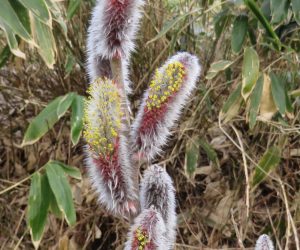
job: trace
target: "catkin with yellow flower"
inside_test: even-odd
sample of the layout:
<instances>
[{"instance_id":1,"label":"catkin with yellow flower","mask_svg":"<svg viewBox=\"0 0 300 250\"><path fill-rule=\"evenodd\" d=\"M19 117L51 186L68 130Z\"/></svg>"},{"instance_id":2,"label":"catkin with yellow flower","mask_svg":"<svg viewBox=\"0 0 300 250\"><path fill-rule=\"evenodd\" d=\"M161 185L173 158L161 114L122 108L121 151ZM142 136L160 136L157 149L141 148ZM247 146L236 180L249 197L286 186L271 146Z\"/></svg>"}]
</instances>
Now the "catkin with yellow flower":
<instances>
[{"instance_id":1,"label":"catkin with yellow flower","mask_svg":"<svg viewBox=\"0 0 300 250\"><path fill-rule=\"evenodd\" d=\"M100 202L106 206L111 211L116 214L136 213L136 205L133 200L136 200L136 191L133 186L132 181L132 170L128 151L127 140L122 134L122 122L123 114L121 104L121 97L118 88L112 80L99 78L95 82L91 84L88 90L89 97L85 104L84 115L84 137L88 145L86 148L89 173L93 184L99 195Z\"/></svg>"}]
</instances>

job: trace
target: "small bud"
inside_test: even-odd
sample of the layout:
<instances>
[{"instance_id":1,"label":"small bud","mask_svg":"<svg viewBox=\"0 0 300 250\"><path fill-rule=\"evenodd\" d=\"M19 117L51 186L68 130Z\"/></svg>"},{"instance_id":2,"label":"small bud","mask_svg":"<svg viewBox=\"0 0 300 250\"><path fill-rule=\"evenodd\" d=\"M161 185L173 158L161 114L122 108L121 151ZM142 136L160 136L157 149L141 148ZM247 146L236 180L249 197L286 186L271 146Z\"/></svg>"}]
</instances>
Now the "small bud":
<instances>
[{"instance_id":1,"label":"small bud","mask_svg":"<svg viewBox=\"0 0 300 250\"><path fill-rule=\"evenodd\" d=\"M136 218L134 223L131 227L131 229L128 235L128 239L125 245L125 250L168 250L167 243L165 236L166 232L166 228L163 220L159 212L158 212L153 208L143 210L141 214Z\"/></svg>"},{"instance_id":2,"label":"small bud","mask_svg":"<svg viewBox=\"0 0 300 250\"><path fill-rule=\"evenodd\" d=\"M146 170L145 170L141 184L140 194L141 210L148 209L151 207L153 207L161 214L165 224L167 231L166 236L168 244L168 249L173 249L176 238L176 214L175 195L175 191L172 180L166 171L158 165L152 165Z\"/></svg>"},{"instance_id":3,"label":"small bud","mask_svg":"<svg viewBox=\"0 0 300 250\"><path fill-rule=\"evenodd\" d=\"M125 216L129 213L136 213L136 191L133 186L132 179L133 174L127 150L127 143L126 139L121 132L123 128L122 125L123 114L121 108L121 98L118 90L111 80L107 79L99 79L89 86L88 92L90 95L85 104L84 117L84 136L88 144L86 148L87 156L87 166L92 183L99 195L101 203L105 205L108 209L116 214L120 214Z\"/></svg>"},{"instance_id":4,"label":"small bud","mask_svg":"<svg viewBox=\"0 0 300 250\"><path fill-rule=\"evenodd\" d=\"M264 234L262 235L258 238L258 239L256 243L255 250L274 250L274 248L272 240L270 239L268 235Z\"/></svg>"},{"instance_id":5,"label":"small bud","mask_svg":"<svg viewBox=\"0 0 300 250\"><path fill-rule=\"evenodd\" d=\"M132 145L134 145L136 154L152 159L161 152L161 148L167 141L167 139L170 134L170 129L174 126L180 115L182 107L187 103L189 96L194 88L200 73L200 66L196 57L186 52L181 52L171 58L160 68L156 71L151 81L149 88L145 94L136 118L134 122L131 135Z\"/></svg>"},{"instance_id":6,"label":"small bud","mask_svg":"<svg viewBox=\"0 0 300 250\"><path fill-rule=\"evenodd\" d=\"M134 49L134 42L136 33L139 26L139 22L141 15L141 7L143 4L143 0L98 0L92 14L90 25L88 29L87 47L88 61L87 70L92 81L99 77L104 77L111 78L112 73L110 66L110 59L115 57L122 58L122 68L123 68L126 91L130 91L128 79L128 63L131 53Z\"/></svg>"}]
</instances>

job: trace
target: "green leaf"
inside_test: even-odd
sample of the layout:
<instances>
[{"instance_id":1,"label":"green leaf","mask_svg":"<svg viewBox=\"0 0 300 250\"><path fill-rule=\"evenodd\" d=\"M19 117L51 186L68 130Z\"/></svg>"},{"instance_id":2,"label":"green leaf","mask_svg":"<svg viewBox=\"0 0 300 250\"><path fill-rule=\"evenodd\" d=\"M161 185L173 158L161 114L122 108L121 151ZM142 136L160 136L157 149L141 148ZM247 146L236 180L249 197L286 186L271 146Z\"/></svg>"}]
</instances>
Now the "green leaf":
<instances>
[{"instance_id":1,"label":"green leaf","mask_svg":"<svg viewBox=\"0 0 300 250\"><path fill-rule=\"evenodd\" d=\"M28 42L32 44L34 44L34 43L30 35L19 19L17 15L14 10L10 4L8 0L1 0L0 17L0 22L4 23L9 27L10 27L13 32L14 33L18 35L23 39Z\"/></svg>"},{"instance_id":2,"label":"green leaf","mask_svg":"<svg viewBox=\"0 0 300 250\"><path fill-rule=\"evenodd\" d=\"M248 28L248 17L244 15L240 15L235 18L233 25L231 40L231 46L232 50L236 53L239 53L241 49L247 34Z\"/></svg>"},{"instance_id":3,"label":"green leaf","mask_svg":"<svg viewBox=\"0 0 300 250\"><path fill-rule=\"evenodd\" d=\"M256 84L252 94L251 93L250 101L249 120L250 128L252 129L255 125L257 116L259 109L262 93L264 83L264 79L263 75L261 75L258 80Z\"/></svg>"},{"instance_id":4,"label":"green leaf","mask_svg":"<svg viewBox=\"0 0 300 250\"><path fill-rule=\"evenodd\" d=\"M29 34L31 34L30 21L29 17L29 13L28 9L23 6L19 1L15 0L9 0L9 1L11 5L18 17L24 27Z\"/></svg>"},{"instance_id":5,"label":"green leaf","mask_svg":"<svg viewBox=\"0 0 300 250\"><path fill-rule=\"evenodd\" d=\"M64 67L67 74L67 75L70 74L76 62L76 61L72 53L70 51L67 56L65 65Z\"/></svg>"},{"instance_id":6,"label":"green leaf","mask_svg":"<svg viewBox=\"0 0 300 250\"><path fill-rule=\"evenodd\" d=\"M294 111L294 107L293 109L292 103L290 97L286 88L285 89L285 93L286 107L286 111L290 113L293 113Z\"/></svg>"},{"instance_id":7,"label":"green leaf","mask_svg":"<svg viewBox=\"0 0 300 250\"><path fill-rule=\"evenodd\" d=\"M65 173L76 179L80 180L82 179L80 171L78 168L67 165L59 161L53 161L53 160L49 163L51 163L61 166Z\"/></svg>"},{"instance_id":8,"label":"green leaf","mask_svg":"<svg viewBox=\"0 0 300 250\"><path fill-rule=\"evenodd\" d=\"M210 144L203 139L200 138L199 141L200 146L201 146L206 153L209 159L210 160L217 166L219 165L218 160L217 154L215 150L214 150Z\"/></svg>"},{"instance_id":9,"label":"green leaf","mask_svg":"<svg viewBox=\"0 0 300 250\"><path fill-rule=\"evenodd\" d=\"M237 88L231 93L229 97L225 103L222 108L222 110L224 113L228 112L228 111L232 105L237 99L241 97L241 89L242 85L240 84L238 84Z\"/></svg>"},{"instance_id":10,"label":"green leaf","mask_svg":"<svg viewBox=\"0 0 300 250\"><path fill-rule=\"evenodd\" d=\"M197 136L194 138L193 138L187 142L186 148L185 163L185 172L188 178L189 178L193 179L198 165L199 153L199 137Z\"/></svg>"},{"instance_id":11,"label":"green leaf","mask_svg":"<svg viewBox=\"0 0 300 250\"><path fill-rule=\"evenodd\" d=\"M41 56L46 64L50 69L53 69L53 66L55 62L56 47L52 31L52 29L47 25L34 16L32 16L32 34L33 32L34 39L38 46L38 51Z\"/></svg>"},{"instance_id":12,"label":"green leaf","mask_svg":"<svg viewBox=\"0 0 300 250\"><path fill-rule=\"evenodd\" d=\"M19 0L22 4L36 16L39 20L48 25L51 25L51 17L47 6L44 0Z\"/></svg>"},{"instance_id":13,"label":"green leaf","mask_svg":"<svg viewBox=\"0 0 300 250\"><path fill-rule=\"evenodd\" d=\"M247 47L244 52L244 56L242 70L242 95L245 101L248 97L251 93L259 76L259 58L256 52L253 48Z\"/></svg>"},{"instance_id":14,"label":"green leaf","mask_svg":"<svg viewBox=\"0 0 300 250\"><path fill-rule=\"evenodd\" d=\"M280 40L277 35L273 29L271 25L258 7L256 3L252 0L244 0L247 6L252 12L256 17L258 20L262 25L266 31L267 33L271 38L276 49L279 50L280 50L281 46Z\"/></svg>"},{"instance_id":15,"label":"green leaf","mask_svg":"<svg viewBox=\"0 0 300 250\"><path fill-rule=\"evenodd\" d=\"M224 120L225 123L229 121L238 114L238 113L242 99L241 92L242 84L239 84L236 89L237 90L234 90L225 103L222 108L221 113L220 115L222 120Z\"/></svg>"},{"instance_id":16,"label":"green leaf","mask_svg":"<svg viewBox=\"0 0 300 250\"><path fill-rule=\"evenodd\" d=\"M287 0L271 0L270 4L271 4L272 19L272 23L279 23L283 21L284 21L287 16L289 4L289 1Z\"/></svg>"},{"instance_id":17,"label":"green leaf","mask_svg":"<svg viewBox=\"0 0 300 250\"><path fill-rule=\"evenodd\" d=\"M64 96L63 97L59 103L57 110L57 114L58 118L61 118L66 112L70 107L74 99L76 94L73 92L71 92L69 93Z\"/></svg>"},{"instance_id":18,"label":"green leaf","mask_svg":"<svg viewBox=\"0 0 300 250\"><path fill-rule=\"evenodd\" d=\"M0 69L5 65L11 54L10 49L8 45L7 44L1 52L0 55Z\"/></svg>"},{"instance_id":19,"label":"green leaf","mask_svg":"<svg viewBox=\"0 0 300 250\"><path fill-rule=\"evenodd\" d=\"M213 63L212 64L206 76L206 79L211 79L215 77L219 72L224 70L230 66L233 62L232 61L224 60L220 60L222 61L218 61Z\"/></svg>"},{"instance_id":20,"label":"green leaf","mask_svg":"<svg viewBox=\"0 0 300 250\"><path fill-rule=\"evenodd\" d=\"M286 110L286 100L285 93L284 84L282 81L282 79L280 79L272 72L270 73L271 83L271 89L273 98L276 105L276 106L281 114L284 115Z\"/></svg>"},{"instance_id":21,"label":"green leaf","mask_svg":"<svg viewBox=\"0 0 300 250\"><path fill-rule=\"evenodd\" d=\"M37 249L43 235L44 229L46 222L49 205L50 200L48 195L49 193L49 188L47 184L47 178L45 175L41 176L41 174L37 172L32 176L30 190L29 194L28 211L28 222L30 230L32 241L36 249Z\"/></svg>"},{"instance_id":22,"label":"green leaf","mask_svg":"<svg viewBox=\"0 0 300 250\"><path fill-rule=\"evenodd\" d=\"M81 0L69 0L69 3L67 11L67 19L69 19L70 20L74 15L77 11L80 6Z\"/></svg>"},{"instance_id":23,"label":"green leaf","mask_svg":"<svg viewBox=\"0 0 300 250\"><path fill-rule=\"evenodd\" d=\"M57 202L58 206L63 213L65 217L68 224L70 225L74 225L76 221L76 215L72 197L71 189L67 179L64 171L62 167L54 162L48 162L46 168L46 172L49 182L51 188L53 192Z\"/></svg>"},{"instance_id":24,"label":"green leaf","mask_svg":"<svg viewBox=\"0 0 300 250\"><path fill-rule=\"evenodd\" d=\"M49 131L59 119L57 115L57 109L60 102L63 97L61 96L55 99L48 104L30 123L25 133L24 140L23 138L22 146L34 144L37 141L45 134Z\"/></svg>"},{"instance_id":25,"label":"green leaf","mask_svg":"<svg viewBox=\"0 0 300 250\"><path fill-rule=\"evenodd\" d=\"M62 9L62 8L59 7L58 3L55 2L55 0L46 0L47 5L49 9L50 10L54 20L59 24L66 38L67 38L67 27L64 16Z\"/></svg>"},{"instance_id":26,"label":"green leaf","mask_svg":"<svg viewBox=\"0 0 300 250\"><path fill-rule=\"evenodd\" d=\"M83 127L83 123L84 105L84 97L77 95L76 95L72 103L71 125L71 138L73 145L76 145L78 142L80 138L82 131Z\"/></svg>"},{"instance_id":27,"label":"green leaf","mask_svg":"<svg viewBox=\"0 0 300 250\"><path fill-rule=\"evenodd\" d=\"M228 9L226 9L218 13L214 18L214 28L216 35L217 38L219 38L223 31L226 27L228 24L230 20L231 16L228 12Z\"/></svg>"},{"instance_id":28,"label":"green leaf","mask_svg":"<svg viewBox=\"0 0 300 250\"><path fill-rule=\"evenodd\" d=\"M295 19L300 26L300 1L298 0L291 0L292 5L292 9L294 14Z\"/></svg>"},{"instance_id":29,"label":"green leaf","mask_svg":"<svg viewBox=\"0 0 300 250\"><path fill-rule=\"evenodd\" d=\"M48 196L49 196L50 205L49 206L50 210L57 218L62 219L63 219L63 214L58 205L56 199L52 190L51 189L50 184L48 184L50 189L49 192ZM50 182L47 179L48 183Z\"/></svg>"},{"instance_id":30,"label":"green leaf","mask_svg":"<svg viewBox=\"0 0 300 250\"><path fill-rule=\"evenodd\" d=\"M271 148L266 151L256 167L255 170L252 181L252 187L256 186L257 185L262 182L271 171L276 168L280 161L280 151L278 147L274 146L271 147Z\"/></svg>"},{"instance_id":31,"label":"green leaf","mask_svg":"<svg viewBox=\"0 0 300 250\"><path fill-rule=\"evenodd\" d=\"M25 59L26 57L24 53L20 50L18 46L18 42L16 38L16 34L13 31L7 24L0 21L0 26L5 32L6 37L10 50L15 56Z\"/></svg>"}]
</instances>

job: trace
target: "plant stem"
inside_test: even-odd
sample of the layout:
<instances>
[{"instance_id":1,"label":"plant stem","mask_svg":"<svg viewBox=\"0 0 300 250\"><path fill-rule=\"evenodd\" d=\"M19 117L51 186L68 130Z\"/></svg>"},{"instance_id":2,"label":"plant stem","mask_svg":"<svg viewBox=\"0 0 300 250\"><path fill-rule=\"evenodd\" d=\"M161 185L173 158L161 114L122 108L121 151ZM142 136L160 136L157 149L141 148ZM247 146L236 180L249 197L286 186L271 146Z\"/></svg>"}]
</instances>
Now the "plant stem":
<instances>
[{"instance_id":1,"label":"plant stem","mask_svg":"<svg viewBox=\"0 0 300 250\"><path fill-rule=\"evenodd\" d=\"M121 97L122 101L121 106L122 111L124 114L124 119L121 119L124 121L125 125L122 131L123 136L128 139L129 142L130 138L130 129L131 125L130 118L130 109L129 104L127 100L126 93L125 84L123 76L122 67L122 59L118 57L115 57L110 60L110 63L113 79L115 82L121 93ZM137 164L137 162L130 158L133 170L132 172L133 174L132 179L133 177L133 183L136 191L138 194L139 186L139 164ZM139 206L139 202L137 201L136 201L138 206ZM130 215L131 216L130 220L132 221L132 216ZM129 147L131 148L130 144Z\"/></svg>"}]
</instances>

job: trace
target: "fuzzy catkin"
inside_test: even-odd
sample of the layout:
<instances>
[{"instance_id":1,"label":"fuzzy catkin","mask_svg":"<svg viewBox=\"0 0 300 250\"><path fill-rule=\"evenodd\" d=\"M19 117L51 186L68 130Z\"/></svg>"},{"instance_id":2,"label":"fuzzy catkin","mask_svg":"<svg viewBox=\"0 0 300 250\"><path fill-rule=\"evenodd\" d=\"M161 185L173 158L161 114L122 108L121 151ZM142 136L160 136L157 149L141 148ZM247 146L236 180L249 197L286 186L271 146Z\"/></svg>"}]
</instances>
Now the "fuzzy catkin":
<instances>
[{"instance_id":1,"label":"fuzzy catkin","mask_svg":"<svg viewBox=\"0 0 300 250\"><path fill-rule=\"evenodd\" d=\"M133 146L133 150L138 157L146 158L150 160L154 158L161 153L161 149L166 143L168 138L171 133L170 131L174 126L179 118L182 109L186 104L191 93L195 88L197 80L200 74L201 69L197 57L186 52L180 52L168 59L166 63L162 67L157 70L152 78L150 85L144 96L138 111L137 116L132 126L131 137L131 142Z\"/></svg>"},{"instance_id":2,"label":"fuzzy catkin","mask_svg":"<svg viewBox=\"0 0 300 250\"><path fill-rule=\"evenodd\" d=\"M255 250L274 250L273 242L272 241L268 235L264 234L262 235L261 235L258 239L256 243Z\"/></svg>"},{"instance_id":3,"label":"fuzzy catkin","mask_svg":"<svg viewBox=\"0 0 300 250\"><path fill-rule=\"evenodd\" d=\"M151 208L143 210L139 216L135 220L133 225L131 226L127 241L125 245L125 250L167 250L168 248L167 240L165 237L167 230L165 225L163 219L160 214L155 208L151 207Z\"/></svg>"},{"instance_id":4,"label":"fuzzy catkin","mask_svg":"<svg viewBox=\"0 0 300 250\"><path fill-rule=\"evenodd\" d=\"M164 169L158 165L152 165L145 171L141 183L140 194L141 210L148 209L151 207L153 207L161 214L167 228L166 237L168 245L168 249L173 249L176 238L176 227L177 223L176 212L175 191L172 179Z\"/></svg>"},{"instance_id":5,"label":"fuzzy catkin","mask_svg":"<svg viewBox=\"0 0 300 250\"><path fill-rule=\"evenodd\" d=\"M100 203L106 206L107 209L115 214L125 216L136 213L137 207L135 202L137 198L137 192L133 185L132 178L133 174L128 151L127 139L122 135L123 123L122 124L123 114L121 108L121 99L118 88L110 79L99 79L91 84L88 91L89 95L88 99L85 104L84 115L84 137L88 145L85 149L87 157L86 162L87 167L92 184L98 194Z\"/></svg>"},{"instance_id":6,"label":"fuzzy catkin","mask_svg":"<svg viewBox=\"0 0 300 250\"><path fill-rule=\"evenodd\" d=\"M128 66L131 52L134 50L134 42L139 23L141 16L141 8L143 5L143 0L98 0L93 10L92 16L88 30L87 45L87 52L88 56L87 63L87 70L91 82L100 77L112 78L112 73L110 64L110 60L115 57L120 58L122 63L123 76L126 92L129 93L130 89L128 77Z\"/></svg>"}]
</instances>

